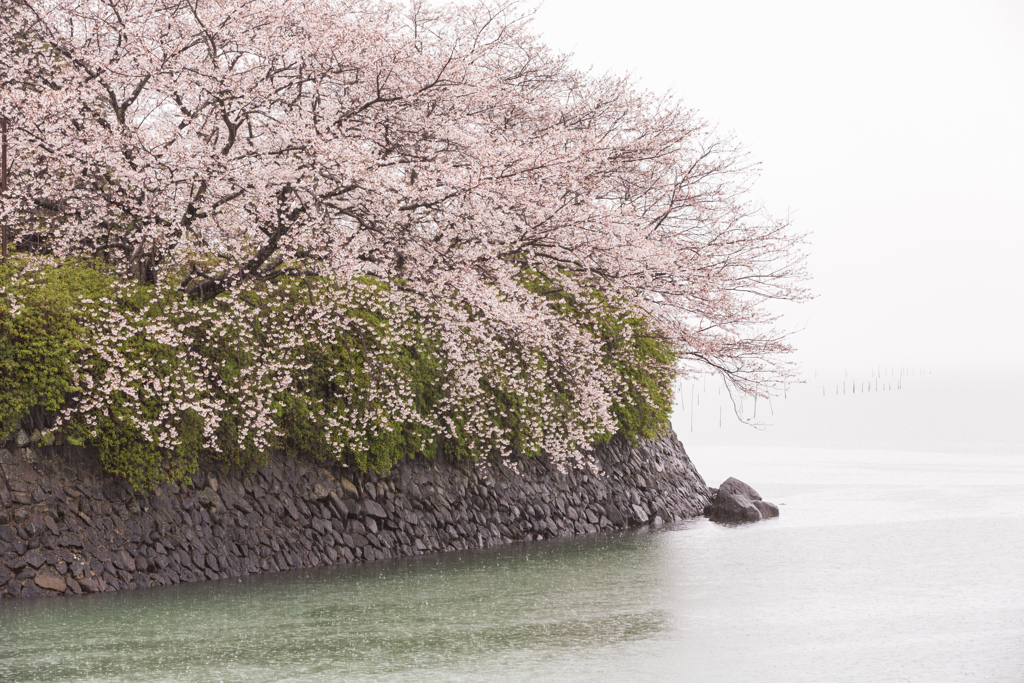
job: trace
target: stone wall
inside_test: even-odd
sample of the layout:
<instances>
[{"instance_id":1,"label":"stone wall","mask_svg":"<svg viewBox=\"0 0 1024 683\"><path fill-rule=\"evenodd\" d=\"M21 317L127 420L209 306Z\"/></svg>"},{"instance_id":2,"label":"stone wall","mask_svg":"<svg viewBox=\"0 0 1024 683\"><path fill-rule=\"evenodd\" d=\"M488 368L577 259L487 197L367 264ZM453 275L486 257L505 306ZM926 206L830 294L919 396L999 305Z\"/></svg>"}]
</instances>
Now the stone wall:
<instances>
[{"instance_id":1,"label":"stone wall","mask_svg":"<svg viewBox=\"0 0 1024 683\"><path fill-rule=\"evenodd\" d=\"M193 486L163 485L150 494L134 494L124 481L103 474L94 455L75 447L42 445L31 432L21 429L0 446L0 596L25 597L112 591L225 578L264 572L486 546L668 522L699 515L710 501L709 491L673 433L633 448L619 437L597 450L600 472L571 470L563 473L540 459L516 462L513 471L502 465L416 460L399 463L388 476L364 475L341 466L282 457L250 472L221 472L205 467L193 477Z\"/></svg>"}]
</instances>

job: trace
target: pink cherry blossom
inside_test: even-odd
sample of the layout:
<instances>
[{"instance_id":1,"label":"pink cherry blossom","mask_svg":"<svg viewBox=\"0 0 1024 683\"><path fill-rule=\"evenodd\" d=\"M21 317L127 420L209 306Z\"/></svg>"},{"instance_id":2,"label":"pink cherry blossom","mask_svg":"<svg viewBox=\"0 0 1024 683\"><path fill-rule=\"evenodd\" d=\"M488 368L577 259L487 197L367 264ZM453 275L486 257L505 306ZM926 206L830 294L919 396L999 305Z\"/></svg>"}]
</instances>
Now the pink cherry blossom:
<instances>
[{"instance_id":1,"label":"pink cherry blossom","mask_svg":"<svg viewBox=\"0 0 1024 683\"><path fill-rule=\"evenodd\" d=\"M739 146L673 97L644 91L633 79L580 72L531 32L529 15L518 2L454 6L329 0L6 0L0 10L0 114L10 120L10 186L0 212L19 251L56 257L89 256L114 264L129 282L186 292L190 301L172 314L102 319L100 304L92 324L99 338L88 367L105 368L77 405L80 415L102 409L104 391L165 400L166 411L138 427L162 446L176 444L176 416L186 409L202 414L207 448L227 410L244 424L238 438L254 449L270 448L277 433L274 397L295 389L307 340L366 325L349 314L354 305L375 307L394 322L366 357L381 367L369 414L323 414L317 418L337 446L354 447L392 421L413 421L479 445L508 451L508 437L493 418L500 412L481 383L497 383L538 407L524 427L530 446L567 459L602 430L615 429L608 408L628 392L603 359L602 342L523 283L534 274L584 303L593 291L649 323L651 331L678 351L681 371L716 369L739 391L765 393L790 374L789 345L769 302L805 299L802 237L749 199L757 168ZM433 415L417 414L409 388L387 365L387 348L406 343L403 320L428 320L446 361L444 396ZM218 374L190 348L181 322L215 304L223 317L210 322L209 336L243 328L249 361L237 379L237 406L209 401L208 383ZM282 312L272 340L253 341L258 324L244 294L288 276L329 280L346 285L309 310ZM148 378L143 359L124 356L122 339L139 331L176 353L175 372ZM571 412L550 404L556 385L572 391ZM365 277L394 285L387 289L350 285ZM339 385L355 392L351 378L337 377Z\"/></svg>"}]
</instances>

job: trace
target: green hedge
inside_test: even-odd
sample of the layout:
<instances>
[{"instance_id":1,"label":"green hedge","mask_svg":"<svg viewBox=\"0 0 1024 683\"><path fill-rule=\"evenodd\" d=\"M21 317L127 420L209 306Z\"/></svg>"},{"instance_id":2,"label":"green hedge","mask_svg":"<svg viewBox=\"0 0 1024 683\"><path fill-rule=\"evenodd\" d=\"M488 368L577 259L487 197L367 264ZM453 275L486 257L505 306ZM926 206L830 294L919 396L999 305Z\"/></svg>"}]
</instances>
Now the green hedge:
<instances>
[{"instance_id":1,"label":"green hedge","mask_svg":"<svg viewBox=\"0 0 1024 683\"><path fill-rule=\"evenodd\" d=\"M33 405L67 416L60 428L71 442L98 448L105 470L125 477L138 489L166 481L180 481L195 470L200 458L240 467L263 463L273 449L347 461L363 470L386 471L401 458L419 456L477 457L488 454L492 445L469 435L458 410L450 411L451 429L444 430L430 417L443 399L445 355L434 323L416 315L393 316L381 300L393 285L364 278L350 284L300 278L253 286L235 295L206 302L189 302L177 287L128 284L98 261L37 259L19 255L0 268L0 431L7 434ZM632 439L651 437L668 423L675 353L653 335L644 320L627 314L596 292L572 295L533 275L524 285L549 299L554 310L600 340L604 367L611 368L622 385L621 399L610 407L619 432ZM539 408L505 386L500 377L481 380L481 398L500 408L489 415L514 450L533 456L520 428ZM567 387L550 403L572 420L572 393ZM608 430L594 428L590 433L595 443L611 437ZM403 407L398 411L380 387L390 388ZM334 311L322 324L308 322L324 309ZM294 333L303 324L317 333ZM546 362L524 355L523 363Z\"/></svg>"}]
</instances>

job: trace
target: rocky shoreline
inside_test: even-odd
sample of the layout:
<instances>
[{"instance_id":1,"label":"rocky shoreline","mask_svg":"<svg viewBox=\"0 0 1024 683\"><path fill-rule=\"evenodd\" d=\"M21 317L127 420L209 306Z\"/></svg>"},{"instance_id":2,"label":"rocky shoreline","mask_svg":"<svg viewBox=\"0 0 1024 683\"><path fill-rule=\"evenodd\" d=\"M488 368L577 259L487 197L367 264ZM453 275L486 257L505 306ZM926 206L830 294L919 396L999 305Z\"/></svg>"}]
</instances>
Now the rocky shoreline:
<instances>
[{"instance_id":1,"label":"rocky shoreline","mask_svg":"<svg viewBox=\"0 0 1024 683\"><path fill-rule=\"evenodd\" d=\"M21 429L0 446L0 597L36 597L113 591L236 577L244 575L488 546L670 522L701 515L712 499L708 488L673 432L635 446L618 437L597 449L598 472L570 469L564 472L542 459L520 460L511 464L450 462L421 459L400 462L386 477L355 472L349 468L282 456L272 457L270 465L243 472L201 467L188 486L164 485L147 494L135 494L123 480L104 475L94 454L73 446L45 446Z\"/></svg>"}]
</instances>

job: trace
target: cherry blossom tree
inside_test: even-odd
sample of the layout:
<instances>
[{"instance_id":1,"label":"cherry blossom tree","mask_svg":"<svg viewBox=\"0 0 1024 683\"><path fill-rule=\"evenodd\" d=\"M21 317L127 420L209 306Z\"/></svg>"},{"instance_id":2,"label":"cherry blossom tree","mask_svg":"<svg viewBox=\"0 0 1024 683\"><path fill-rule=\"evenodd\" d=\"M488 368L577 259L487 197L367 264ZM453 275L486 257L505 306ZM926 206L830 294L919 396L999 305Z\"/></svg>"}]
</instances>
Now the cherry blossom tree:
<instances>
[{"instance_id":1,"label":"cherry blossom tree","mask_svg":"<svg viewBox=\"0 0 1024 683\"><path fill-rule=\"evenodd\" d=\"M649 333L673 347L681 369L714 368L740 391L764 392L788 374L786 335L778 331L768 302L804 299L801 237L749 199L756 166L736 144L674 98L644 91L634 80L579 71L530 32L529 13L517 1L463 6L324 0L9 0L0 11L0 114L10 121L10 185L0 215L20 253L101 259L136 283L176 289L198 304L287 278L386 282L391 310L433 321L444 349L452 397L473 397L483 381L503 381L526 393L530 384L569 386L581 416L578 428L535 427L534 443L556 454L586 441L596 427L610 428L609 406L626 391L598 362L608 345L579 323L579 310L604 306L645 321ZM493 405L480 404L474 429L483 431Z\"/></svg>"}]
</instances>

